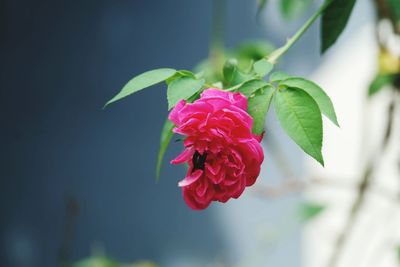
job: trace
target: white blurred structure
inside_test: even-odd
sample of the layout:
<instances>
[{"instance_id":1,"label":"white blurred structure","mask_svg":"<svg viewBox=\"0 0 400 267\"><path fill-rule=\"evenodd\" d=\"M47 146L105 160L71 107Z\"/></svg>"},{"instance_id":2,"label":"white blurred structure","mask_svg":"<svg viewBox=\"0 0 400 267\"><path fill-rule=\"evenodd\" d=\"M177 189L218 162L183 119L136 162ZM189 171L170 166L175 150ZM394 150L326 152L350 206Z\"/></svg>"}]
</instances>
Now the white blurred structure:
<instances>
[{"instance_id":1,"label":"white blurred structure","mask_svg":"<svg viewBox=\"0 0 400 267\"><path fill-rule=\"evenodd\" d=\"M327 120L324 121L324 141L323 153L325 160L325 168L320 167L313 159L307 158L307 176L321 179L321 185L311 187L305 194L314 201L325 204L327 208L322 215L313 221L306 227L304 235L304 267L327 267L339 234L343 229L356 194L357 187L367 162L379 147L386 128L388 105L392 96L389 90L383 90L370 100L366 97L369 84L376 74L378 53L373 22L352 33L351 37L341 41L333 51L327 55L324 61L311 78L324 88L334 103L341 127L337 128ZM334 267L392 267L399 266L396 247L400 242L400 217L399 200L393 201L392 196L398 197L400 188L399 165L400 138L391 138L388 148L384 154L375 161L377 170L371 176L371 190L367 191L365 201L351 231L347 236L340 258ZM398 109L394 120L393 137L400 137L400 110Z\"/></svg>"}]
</instances>

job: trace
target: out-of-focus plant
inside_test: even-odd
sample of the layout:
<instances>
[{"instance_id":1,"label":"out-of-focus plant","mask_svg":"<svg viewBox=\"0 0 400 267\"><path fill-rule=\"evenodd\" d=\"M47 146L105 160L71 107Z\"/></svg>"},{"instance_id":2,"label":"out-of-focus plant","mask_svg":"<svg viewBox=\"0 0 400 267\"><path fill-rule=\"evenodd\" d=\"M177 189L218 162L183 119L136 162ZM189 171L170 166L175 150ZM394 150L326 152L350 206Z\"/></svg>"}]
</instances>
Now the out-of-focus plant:
<instances>
[{"instance_id":1,"label":"out-of-focus plant","mask_svg":"<svg viewBox=\"0 0 400 267\"><path fill-rule=\"evenodd\" d=\"M322 25L321 32L322 42L321 51L325 52L337 39L344 28L356 0L326 0L310 19L281 47L271 52L273 46L257 43L248 43L226 52L217 36L211 46L210 56L196 67L194 72L187 70L177 70L170 68L166 68L149 71L137 76L127 83L117 95L107 102L108 105L127 96L161 82L165 81L167 88L168 109L172 109L181 99L192 102L199 98L201 92L206 89L212 87L231 92L239 92L248 97L248 110L254 121L253 133L259 135L264 131L264 121L270 105L274 105L280 123L289 136L307 153L323 165L323 157L321 153L322 143L322 124L321 113L326 116L338 126L338 123L332 103L329 98L319 86L312 82L300 77L292 77L281 72L272 72L277 62L302 36L318 17L322 15ZM162 159L172 135L173 125L167 120L162 130L159 157L156 170L158 178ZM281 0L282 13L291 18L293 10L298 10L299 5L308 7L309 1L295 1ZM264 7L267 1L259 1L260 7ZM263 79L269 75L269 79Z\"/></svg>"},{"instance_id":2,"label":"out-of-focus plant","mask_svg":"<svg viewBox=\"0 0 400 267\"><path fill-rule=\"evenodd\" d=\"M280 11L283 17L288 20L291 20L298 17L299 15L303 14L312 3L312 0L279 0L278 2ZM257 11L258 17L266 6L268 1L269 0L258 0L258 13Z\"/></svg>"},{"instance_id":3,"label":"out-of-focus plant","mask_svg":"<svg viewBox=\"0 0 400 267\"><path fill-rule=\"evenodd\" d=\"M307 222L315 218L323 212L325 208L325 206L318 203L310 202L303 202L299 207L298 211L299 217L302 221Z\"/></svg>"},{"instance_id":4,"label":"out-of-focus plant","mask_svg":"<svg viewBox=\"0 0 400 267\"><path fill-rule=\"evenodd\" d=\"M380 49L378 61L378 71L369 88L368 93L369 96L374 95L383 88L400 91L400 43L394 39L400 35L400 1L396 0L375 0L375 2L377 13L377 32L378 44ZM392 51L397 49L397 51Z\"/></svg>"},{"instance_id":5,"label":"out-of-focus plant","mask_svg":"<svg viewBox=\"0 0 400 267\"><path fill-rule=\"evenodd\" d=\"M162 129L160 145L155 174L158 179L163 158L173 134L174 126L182 135L186 135L185 151L173 161L177 163L188 162L189 169L185 179L178 185L182 187L184 199L192 209L206 209L211 201L225 202L231 198L239 198L245 187L253 185L258 175L263 156L262 152L257 152L259 145L244 142L244 132L250 131L259 142L264 136L264 122L270 107L273 106L281 126L292 140L306 153L323 165L322 145L323 131L322 114L330 119L335 125L339 125L332 102L322 88L313 82L301 77L296 77L274 70L278 61L303 35L318 18L322 15L321 40L321 52L325 52L338 38L345 27L356 0L326 0L292 37L282 46L276 49L266 43L246 43L234 49L226 50L223 44L223 13L225 1L215 0L213 27L209 57L198 65L194 71L165 68L150 70L135 77L126 84L119 93L106 103L106 106L153 85L163 82L167 85L168 110L172 110ZM206 125L198 125L195 121L219 117L218 112L235 112L222 108L221 103L234 97L234 93L245 97L245 104L236 105L249 114L243 115L235 114L244 121L247 115L251 116L252 122L242 124L241 137L233 131L233 126L213 126L221 129L213 129ZM199 115L205 112L204 105L191 104L193 115L188 115L186 110L184 122L180 125L179 113L188 103L196 103L211 88L229 92L224 95L227 99L216 105L210 114ZM309 5L309 1L281 0L281 9L284 15L289 18L298 10ZM256 161L250 160L246 163L242 159L253 157ZM266 1L260 1L260 8L264 8ZM206 95L218 94L214 91ZM214 159L222 159L218 164ZM236 127L241 127L236 120ZM242 172L232 171L236 168ZM248 134L249 142L252 137ZM221 107L221 111L214 110Z\"/></svg>"},{"instance_id":6,"label":"out-of-focus plant","mask_svg":"<svg viewBox=\"0 0 400 267\"><path fill-rule=\"evenodd\" d=\"M398 261L400 265L400 245L398 245L396 249Z\"/></svg>"},{"instance_id":7,"label":"out-of-focus plant","mask_svg":"<svg viewBox=\"0 0 400 267\"><path fill-rule=\"evenodd\" d=\"M155 267L159 266L149 261L140 261L132 263L122 263L109 258L104 256L94 256L79 261L71 265L73 266L70 267Z\"/></svg>"},{"instance_id":8,"label":"out-of-focus plant","mask_svg":"<svg viewBox=\"0 0 400 267\"><path fill-rule=\"evenodd\" d=\"M356 191L356 195L351 204L346 221L337 238L331 256L328 261L327 267L335 267L341 258L347 241L353 232L357 218L365 206L367 201L367 194L373 187L372 178L378 168L381 158L387 150L389 142L393 138L393 128L396 109L398 105L400 88L400 11L400 1L396 0L374 0L376 12L376 33L379 52L377 63L378 67L378 71L371 83L367 91L370 98L376 95L384 89L390 90L391 94L387 108L386 117L386 127L382 136L381 144L370 156L367 163L362 172Z\"/></svg>"}]
</instances>

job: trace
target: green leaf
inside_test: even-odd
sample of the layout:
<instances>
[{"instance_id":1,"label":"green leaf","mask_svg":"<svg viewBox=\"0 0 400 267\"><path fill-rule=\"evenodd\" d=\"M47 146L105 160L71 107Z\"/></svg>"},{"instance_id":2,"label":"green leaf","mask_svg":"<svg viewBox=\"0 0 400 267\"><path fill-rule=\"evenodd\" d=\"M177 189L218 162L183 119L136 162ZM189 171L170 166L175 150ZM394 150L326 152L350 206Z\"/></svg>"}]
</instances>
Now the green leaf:
<instances>
[{"instance_id":1,"label":"green leaf","mask_svg":"<svg viewBox=\"0 0 400 267\"><path fill-rule=\"evenodd\" d=\"M315 100L319 107L322 113L327 117L335 124L339 126L334 108L334 107L328 95L318 85L313 82L300 77L291 77L291 78L284 80L279 84L284 85L289 87L301 89L305 91Z\"/></svg>"},{"instance_id":2,"label":"green leaf","mask_svg":"<svg viewBox=\"0 0 400 267\"><path fill-rule=\"evenodd\" d=\"M250 97L248 100L248 113L252 116L253 120L253 127L252 132L257 135L261 135L263 133L265 120L275 89L271 86L267 85L260 90L256 92L254 96Z\"/></svg>"},{"instance_id":3,"label":"green leaf","mask_svg":"<svg viewBox=\"0 0 400 267\"><path fill-rule=\"evenodd\" d=\"M393 15L394 18L397 22L398 27L400 27L400 1L398 0L388 0L389 10Z\"/></svg>"},{"instance_id":4,"label":"green leaf","mask_svg":"<svg viewBox=\"0 0 400 267\"><path fill-rule=\"evenodd\" d=\"M284 80L290 78L290 76L286 73L281 71L278 71L274 72L270 75L269 80L272 82L278 82L282 80Z\"/></svg>"},{"instance_id":5,"label":"green leaf","mask_svg":"<svg viewBox=\"0 0 400 267\"><path fill-rule=\"evenodd\" d=\"M188 76L194 78L196 78L196 76L193 72L186 70L180 70L176 72L178 73L182 76Z\"/></svg>"},{"instance_id":6,"label":"green leaf","mask_svg":"<svg viewBox=\"0 0 400 267\"><path fill-rule=\"evenodd\" d=\"M161 167L164 156L170 142L173 136L173 132L174 124L168 119L167 119L164 124L161 133L160 143L160 147L157 160L156 171L156 180L158 181L160 174Z\"/></svg>"},{"instance_id":7,"label":"green leaf","mask_svg":"<svg viewBox=\"0 0 400 267\"><path fill-rule=\"evenodd\" d=\"M189 76L183 76L175 79L171 82L169 83L167 91L168 106L168 110L174 107L179 101L183 99L185 100L189 98L201 89L205 81L202 79L198 80Z\"/></svg>"},{"instance_id":8,"label":"green leaf","mask_svg":"<svg viewBox=\"0 0 400 267\"><path fill-rule=\"evenodd\" d=\"M233 86L239 84L243 82L249 78L249 76L244 73L239 69L237 60L233 59L230 59L226 61L226 62L223 69L223 73L225 81L225 85L228 86Z\"/></svg>"},{"instance_id":9,"label":"green leaf","mask_svg":"<svg viewBox=\"0 0 400 267\"><path fill-rule=\"evenodd\" d=\"M161 82L169 78L175 74L177 70L166 68L157 69L145 72L135 77L126 84L119 93L106 103L105 106L106 106L127 96L141 90Z\"/></svg>"},{"instance_id":10,"label":"green leaf","mask_svg":"<svg viewBox=\"0 0 400 267\"><path fill-rule=\"evenodd\" d=\"M173 81L179 78L184 77L189 77L195 79L197 78L193 72L185 70L178 70L180 71L176 71L176 73L172 76L167 79L166 80L167 85L168 85Z\"/></svg>"},{"instance_id":11,"label":"green leaf","mask_svg":"<svg viewBox=\"0 0 400 267\"><path fill-rule=\"evenodd\" d=\"M274 104L276 113L282 127L293 140L307 153L323 165L324 165L323 157L321 153L323 133L322 124L322 119L319 107L313 98L308 94L305 91L292 88L287 88L285 89L281 89L276 92L274 96Z\"/></svg>"},{"instance_id":12,"label":"green leaf","mask_svg":"<svg viewBox=\"0 0 400 267\"><path fill-rule=\"evenodd\" d=\"M342 32L344 30L349 19L353 8L355 4L356 0L334 0L326 9L322 15L321 38L321 53L323 53L330 47L334 44Z\"/></svg>"},{"instance_id":13,"label":"green leaf","mask_svg":"<svg viewBox=\"0 0 400 267\"><path fill-rule=\"evenodd\" d=\"M281 11L283 15L286 19L292 19L302 14L307 8L311 4L311 0L281 0L281 6L280 4Z\"/></svg>"},{"instance_id":14,"label":"green leaf","mask_svg":"<svg viewBox=\"0 0 400 267\"><path fill-rule=\"evenodd\" d=\"M375 94L380 91L380 90L386 86L393 84L395 77L394 75L390 74L378 74L375 78L371 83L369 87L368 94L368 96L371 96Z\"/></svg>"},{"instance_id":15,"label":"green leaf","mask_svg":"<svg viewBox=\"0 0 400 267\"><path fill-rule=\"evenodd\" d=\"M326 207L317 203L309 202L302 202L298 208L298 214L300 218L301 221L306 222L307 222L313 219L319 215L325 208Z\"/></svg>"},{"instance_id":16,"label":"green leaf","mask_svg":"<svg viewBox=\"0 0 400 267\"><path fill-rule=\"evenodd\" d=\"M258 79L255 79L244 82L237 90L247 97L251 96L254 92L267 85L269 84L263 80Z\"/></svg>"},{"instance_id":17,"label":"green leaf","mask_svg":"<svg viewBox=\"0 0 400 267\"><path fill-rule=\"evenodd\" d=\"M261 77L263 77L269 73L273 68L273 64L269 62L265 59L261 59L261 60L255 62L253 68L254 66L254 71Z\"/></svg>"}]
</instances>

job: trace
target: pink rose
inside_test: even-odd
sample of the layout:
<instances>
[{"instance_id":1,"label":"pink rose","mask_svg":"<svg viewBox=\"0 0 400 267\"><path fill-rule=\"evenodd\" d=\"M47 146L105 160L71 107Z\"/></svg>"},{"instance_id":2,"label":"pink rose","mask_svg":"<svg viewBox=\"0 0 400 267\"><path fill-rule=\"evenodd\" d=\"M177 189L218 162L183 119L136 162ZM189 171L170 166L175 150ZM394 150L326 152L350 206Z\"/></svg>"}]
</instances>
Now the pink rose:
<instances>
[{"instance_id":1,"label":"pink rose","mask_svg":"<svg viewBox=\"0 0 400 267\"><path fill-rule=\"evenodd\" d=\"M247 186L253 185L260 172L260 166L264 157L260 142L261 138L251 133L253 119L247 112L247 100L241 93L233 93L211 88L204 91L199 99L190 104L183 100L179 102L171 112L168 118L177 126L173 132L187 136L184 142L185 150L175 159L170 162L173 164L188 163L189 168L185 178L177 184L183 189L183 197L190 208L198 210L207 208L212 201L226 202L231 198L238 198Z\"/></svg>"}]
</instances>

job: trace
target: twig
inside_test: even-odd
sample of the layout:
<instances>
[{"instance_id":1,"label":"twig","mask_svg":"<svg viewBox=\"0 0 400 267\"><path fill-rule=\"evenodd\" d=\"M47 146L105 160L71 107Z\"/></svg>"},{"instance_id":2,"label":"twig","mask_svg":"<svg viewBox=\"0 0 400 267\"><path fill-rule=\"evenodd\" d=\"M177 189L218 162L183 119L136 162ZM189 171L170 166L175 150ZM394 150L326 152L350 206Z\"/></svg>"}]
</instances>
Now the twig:
<instances>
[{"instance_id":1,"label":"twig","mask_svg":"<svg viewBox=\"0 0 400 267\"><path fill-rule=\"evenodd\" d=\"M274 187L270 186L263 186L257 185L259 186L254 187L253 192L258 196L266 198L276 198L285 195L289 193L299 192L305 187L305 183L298 179L288 179L283 182L279 185Z\"/></svg>"}]
</instances>

